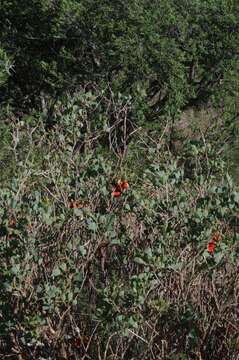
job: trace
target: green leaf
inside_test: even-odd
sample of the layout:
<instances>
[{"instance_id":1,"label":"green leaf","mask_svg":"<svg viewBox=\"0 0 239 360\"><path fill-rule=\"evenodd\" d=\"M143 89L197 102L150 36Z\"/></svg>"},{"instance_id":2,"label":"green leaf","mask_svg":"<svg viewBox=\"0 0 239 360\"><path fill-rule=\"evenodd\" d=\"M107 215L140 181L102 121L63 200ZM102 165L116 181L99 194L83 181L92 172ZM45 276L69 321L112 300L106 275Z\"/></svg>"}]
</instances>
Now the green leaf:
<instances>
[{"instance_id":1,"label":"green leaf","mask_svg":"<svg viewBox=\"0 0 239 360\"><path fill-rule=\"evenodd\" d=\"M183 263L177 263L169 265L169 269L171 269L175 271L180 271L182 269L183 265Z\"/></svg>"},{"instance_id":2,"label":"green leaf","mask_svg":"<svg viewBox=\"0 0 239 360\"><path fill-rule=\"evenodd\" d=\"M234 201L239 204L239 192L234 192Z\"/></svg>"},{"instance_id":3,"label":"green leaf","mask_svg":"<svg viewBox=\"0 0 239 360\"><path fill-rule=\"evenodd\" d=\"M89 221L88 224L88 229L94 232L96 231L98 227L97 223L93 222L94 221Z\"/></svg>"},{"instance_id":4,"label":"green leaf","mask_svg":"<svg viewBox=\"0 0 239 360\"><path fill-rule=\"evenodd\" d=\"M66 263L62 263L60 266L60 268L64 273L65 271L66 273L67 267Z\"/></svg>"},{"instance_id":5,"label":"green leaf","mask_svg":"<svg viewBox=\"0 0 239 360\"><path fill-rule=\"evenodd\" d=\"M214 255L214 259L217 265L218 264L219 264L223 258L224 256L223 252L219 252L221 253L218 253Z\"/></svg>"},{"instance_id":6,"label":"green leaf","mask_svg":"<svg viewBox=\"0 0 239 360\"><path fill-rule=\"evenodd\" d=\"M80 245L78 248L79 253L83 256L85 256L87 252L84 246Z\"/></svg>"},{"instance_id":7,"label":"green leaf","mask_svg":"<svg viewBox=\"0 0 239 360\"><path fill-rule=\"evenodd\" d=\"M226 173L226 177L229 187L232 187L233 185L232 179L228 173Z\"/></svg>"},{"instance_id":8,"label":"green leaf","mask_svg":"<svg viewBox=\"0 0 239 360\"><path fill-rule=\"evenodd\" d=\"M125 210L130 211L131 208L129 204L125 204L124 208L125 206Z\"/></svg>"},{"instance_id":9,"label":"green leaf","mask_svg":"<svg viewBox=\"0 0 239 360\"><path fill-rule=\"evenodd\" d=\"M81 209L74 208L74 210L73 211L75 216L80 218L82 220L84 216L83 210Z\"/></svg>"},{"instance_id":10,"label":"green leaf","mask_svg":"<svg viewBox=\"0 0 239 360\"><path fill-rule=\"evenodd\" d=\"M61 271L59 267L55 267L52 272L53 277L57 277L57 276L61 275Z\"/></svg>"},{"instance_id":11,"label":"green leaf","mask_svg":"<svg viewBox=\"0 0 239 360\"><path fill-rule=\"evenodd\" d=\"M134 258L134 262L139 263L137 264L147 265L147 264L142 258L136 257Z\"/></svg>"},{"instance_id":12,"label":"green leaf","mask_svg":"<svg viewBox=\"0 0 239 360\"><path fill-rule=\"evenodd\" d=\"M20 264L15 264L12 268L11 270L13 274L17 275L20 271Z\"/></svg>"}]
</instances>

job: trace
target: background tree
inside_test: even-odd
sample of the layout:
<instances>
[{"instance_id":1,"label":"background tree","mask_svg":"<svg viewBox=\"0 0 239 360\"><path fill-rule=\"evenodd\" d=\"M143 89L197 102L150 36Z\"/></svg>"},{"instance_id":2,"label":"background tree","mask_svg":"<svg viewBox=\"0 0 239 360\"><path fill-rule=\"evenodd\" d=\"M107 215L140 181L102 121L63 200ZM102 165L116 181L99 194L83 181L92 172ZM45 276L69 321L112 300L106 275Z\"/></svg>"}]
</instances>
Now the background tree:
<instances>
[{"instance_id":1,"label":"background tree","mask_svg":"<svg viewBox=\"0 0 239 360\"><path fill-rule=\"evenodd\" d=\"M148 120L153 119L160 114L174 114L187 107L208 103L215 93L220 94L226 85L224 80L229 76L238 78L238 70L236 64L238 60L239 31L238 4L232 1L214 0L209 1L199 0L188 1L184 0L179 3L174 0L149 2L145 0L122 2L124 1L104 1L96 5L94 1L63 0L51 2L43 0L34 0L32 4L25 0L20 7L18 1L2 2L0 19L3 26L0 40L7 52L14 60L14 71L8 81L8 92L1 90L1 98L13 98L17 105L23 104L27 107L40 105L39 94L50 95L54 97L85 84L94 83L103 88L108 83L114 91L135 97L143 93L147 95L144 99L145 105L150 108ZM222 97L218 102L222 105Z\"/></svg>"}]
</instances>

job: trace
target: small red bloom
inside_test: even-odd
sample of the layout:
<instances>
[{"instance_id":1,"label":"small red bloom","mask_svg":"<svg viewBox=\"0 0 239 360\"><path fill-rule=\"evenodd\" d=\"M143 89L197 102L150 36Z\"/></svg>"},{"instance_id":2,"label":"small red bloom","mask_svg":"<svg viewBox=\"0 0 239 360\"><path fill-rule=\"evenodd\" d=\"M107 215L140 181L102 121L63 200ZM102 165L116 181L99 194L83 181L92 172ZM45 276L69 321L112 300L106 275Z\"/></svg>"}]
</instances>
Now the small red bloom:
<instances>
[{"instance_id":1,"label":"small red bloom","mask_svg":"<svg viewBox=\"0 0 239 360\"><path fill-rule=\"evenodd\" d=\"M207 248L209 253L213 254L215 250L215 243L212 241L211 240L208 244Z\"/></svg>"},{"instance_id":2,"label":"small red bloom","mask_svg":"<svg viewBox=\"0 0 239 360\"><path fill-rule=\"evenodd\" d=\"M113 191L112 194L113 197L117 198L121 196L121 192L119 191Z\"/></svg>"},{"instance_id":3,"label":"small red bloom","mask_svg":"<svg viewBox=\"0 0 239 360\"><path fill-rule=\"evenodd\" d=\"M128 189L129 185L127 181L125 180L121 181L123 180L119 180L112 185L114 185L112 195L113 197L117 197L116 198L121 196L122 191Z\"/></svg>"},{"instance_id":4,"label":"small red bloom","mask_svg":"<svg viewBox=\"0 0 239 360\"><path fill-rule=\"evenodd\" d=\"M129 185L127 181L123 181L122 183L121 181L120 187L121 185L121 189L128 189Z\"/></svg>"}]
</instances>

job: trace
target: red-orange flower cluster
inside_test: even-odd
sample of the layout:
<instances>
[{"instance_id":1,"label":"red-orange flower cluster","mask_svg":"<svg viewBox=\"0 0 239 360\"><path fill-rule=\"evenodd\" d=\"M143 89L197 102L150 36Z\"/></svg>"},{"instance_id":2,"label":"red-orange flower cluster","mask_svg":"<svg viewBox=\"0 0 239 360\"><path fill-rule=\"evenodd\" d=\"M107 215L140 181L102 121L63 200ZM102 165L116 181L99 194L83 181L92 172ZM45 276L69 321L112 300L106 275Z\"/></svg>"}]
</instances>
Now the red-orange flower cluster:
<instances>
[{"instance_id":1,"label":"red-orange flower cluster","mask_svg":"<svg viewBox=\"0 0 239 360\"><path fill-rule=\"evenodd\" d=\"M127 181L125 180L119 180L114 186L114 188L112 194L113 197L117 198L121 196L122 191L128 189L129 185Z\"/></svg>"},{"instance_id":2,"label":"red-orange flower cluster","mask_svg":"<svg viewBox=\"0 0 239 360\"><path fill-rule=\"evenodd\" d=\"M217 232L214 234L213 235L209 243L208 244L207 249L209 253L213 254L215 250L216 243L220 241L221 239L221 235Z\"/></svg>"},{"instance_id":3,"label":"red-orange flower cluster","mask_svg":"<svg viewBox=\"0 0 239 360\"><path fill-rule=\"evenodd\" d=\"M214 253L215 249L215 243L210 241L208 244L207 248L209 253L212 253L210 254Z\"/></svg>"}]
</instances>

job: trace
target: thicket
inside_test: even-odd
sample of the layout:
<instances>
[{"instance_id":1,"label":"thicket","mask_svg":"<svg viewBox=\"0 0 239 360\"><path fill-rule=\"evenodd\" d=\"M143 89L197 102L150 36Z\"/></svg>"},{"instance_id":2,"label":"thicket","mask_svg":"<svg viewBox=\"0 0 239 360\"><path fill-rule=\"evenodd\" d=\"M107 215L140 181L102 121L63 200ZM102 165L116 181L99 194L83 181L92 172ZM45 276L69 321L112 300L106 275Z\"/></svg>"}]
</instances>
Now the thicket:
<instances>
[{"instance_id":1,"label":"thicket","mask_svg":"<svg viewBox=\"0 0 239 360\"><path fill-rule=\"evenodd\" d=\"M0 145L0 255L0 354L3 359L139 359L237 359L239 350L238 305L239 290L238 273L239 231L238 224L239 192L231 177L227 162L228 157L236 180L238 125L238 89L239 3L232 0L103 1L53 1L39 0L18 2L14 0L0 2L0 98L1 102ZM118 180L125 180L130 186L115 197ZM194 119L185 118L187 110L194 111Z\"/></svg>"},{"instance_id":2,"label":"thicket","mask_svg":"<svg viewBox=\"0 0 239 360\"><path fill-rule=\"evenodd\" d=\"M134 95L135 102L144 95L148 97L148 105L153 113L163 112L175 116L181 108L207 102L210 98L219 96L221 102L225 103L225 90L230 95L235 91L238 78L238 47L239 43L238 28L238 2L231 0L190 1L184 0L178 2L174 0L150 1L143 0L133 1L103 1L96 5L94 1L88 0L83 2L74 0L69 1L61 0L56 1L34 0L30 5L28 1L23 1L20 7L18 0L1 2L0 17L2 28L0 39L1 46L11 59L14 65L14 70L1 94L1 98L7 101L9 98L21 108L25 105L39 106L39 100L50 95L58 97L67 90L77 89L79 85L86 84L90 87L95 82L103 87L110 83L113 91Z\"/></svg>"}]
</instances>

